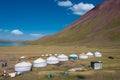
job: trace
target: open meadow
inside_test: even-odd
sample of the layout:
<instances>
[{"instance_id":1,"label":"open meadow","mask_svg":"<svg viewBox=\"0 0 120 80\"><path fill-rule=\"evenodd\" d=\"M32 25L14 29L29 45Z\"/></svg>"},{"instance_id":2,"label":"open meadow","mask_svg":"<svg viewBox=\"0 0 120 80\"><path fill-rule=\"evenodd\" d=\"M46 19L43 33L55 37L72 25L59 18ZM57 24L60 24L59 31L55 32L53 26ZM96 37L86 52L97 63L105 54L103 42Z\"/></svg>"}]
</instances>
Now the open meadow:
<instances>
[{"instance_id":1,"label":"open meadow","mask_svg":"<svg viewBox=\"0 0 120 80\"><path fill-rule=\"evenodd\" d=\"M96 47L78 46L44 46L34 45L32 46L23 46L15 47L17 46L9 47L0 47L0 63L3 61L7 60L8 62L8 66L4 68L3 69L0 65L0 71L4 69L5 69L9 72L13 72L14 70L14 66L17 62L18 63L20 56L26 56L26 57L25 61L29 61L32 62L36 59L40 57L46 59L46 57L43 57L40 55L45 54L50 54L48 53L55 54L64 54L68 55L74 53L79 55L80 53L85 52L90 52L88 51L94 52L98 51L102 53L103 57L99 58L91 58L83 60L81 59L74 61L60 62L60 64L56 65L47 65L47 67L41 68L33 68L32 71L24 73L23 75L17 76L14 78L5 78L2 80L119 80L120 78L120 55L120 51L119 47L106 47L100 48L102 47ZM101 60L103 63L103 69L101 70L90 70L88 66L89 66L91 61L95 61L97 60ZM68 75L65 76L60 73L62 73L67 70L68 70L75 67L77 68L82 67L84 67L88 70L86 71L81 71L73 72L69 72ZM53 74L54 76L54 77L49 79L47 76L49 74ZM107 57L111 56L115 59L110 59Z\"/></svg>"}]
</instances>

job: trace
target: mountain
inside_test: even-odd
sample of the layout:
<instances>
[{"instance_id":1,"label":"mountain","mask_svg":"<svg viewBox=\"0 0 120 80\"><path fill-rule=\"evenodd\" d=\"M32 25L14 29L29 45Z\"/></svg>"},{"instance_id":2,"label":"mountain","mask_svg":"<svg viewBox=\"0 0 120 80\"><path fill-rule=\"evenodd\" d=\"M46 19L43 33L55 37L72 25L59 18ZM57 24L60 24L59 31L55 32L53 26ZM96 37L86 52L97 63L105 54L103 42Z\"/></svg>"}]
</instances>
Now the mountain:
<instances>
[{"instance_id":1,"label":"mountain","mask_svg":"<svg viewBox=\"0 0 120 80\"><path fill-rule=\"evenodd\" d=\"M91 44L89 45L96 44L100 44L98 45L107 44L111 44L111 43L116 45L116 44L120 43L120 0L106 0L106 1L97 6L88 12L83 16L81 17L77 20L71 24L63 30L60 32L54 35L48 36L46 36L37 40L29 42L27 42L33 44L50 45L76 45Z\"/></svg>"}]
</instances>

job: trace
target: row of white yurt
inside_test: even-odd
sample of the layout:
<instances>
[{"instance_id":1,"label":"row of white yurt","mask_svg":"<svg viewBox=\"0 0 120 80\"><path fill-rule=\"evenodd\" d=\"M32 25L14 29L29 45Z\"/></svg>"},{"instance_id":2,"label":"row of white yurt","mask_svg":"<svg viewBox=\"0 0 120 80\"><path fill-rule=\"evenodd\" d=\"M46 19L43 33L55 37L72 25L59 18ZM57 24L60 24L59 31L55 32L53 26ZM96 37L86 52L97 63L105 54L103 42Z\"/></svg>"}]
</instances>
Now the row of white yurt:
<instances>
[{"instance_id":1,"label":"row of white yurt","mask_svg":"<svg viewBox=\"0 0 120 80\"><path fill-rule=\"evenodd\" d=\"M93 52L88 52L85 54L89 57L94 57L92 56L97 57L102 57L102 54L99 52L91 53ZM46 55L42 54L41 56L47 56L45 57L50 56L58 56L63 54L53 54L55 55L51 54L44 54ZM77 55L76 54L72 54L68 57L77 57Z\"/></svg>"},{"instance_id":2,"label":"row of white yurt","mask_svg":"<svg viewBox=\"0 0 120 80\"><path fill-rule=\"evenodd\" d=\"M87 59L92 56L97 57L102 57L102 54L99 52L95 52L94 54L90 52L86 53L87 54L83 53L78 56L79 55L73 54L69 55L69 57L63 54L58 55L57 57L53 56L48 57L46 60L45 60L41 58L39 58L33 62L33 67L44 67L48 65L46 64L56 64L60 62L58 61L68 61L69 59L72 60L77 60L79 56L80 60L81 59ZM32 67L32 64L29 62L21 62L15 65L15 71L30 71ZM46 56L48 56L47 54Z\"/></svg>"},{"instance_id":3,"label":"row of white yurt","mask_svg":"<svg viewBox=\"0 0 120 80\"><path fill-rule=\"evenodd\" d=\"M16 63L14 70L18 72L19 70L19 72L30 71L32 67L32 64L29 62L21 62L17 64Z\"/></svg>"},{"instance_id":4,"label":"row of white yurt","mask_svg":"<svg viewBox=\"0 0 120 80\"><path fill-rule=\"evenodd\" d=\"M69 58L67 58L69 57L63 54L60 55L56 57L59 59L57 60L62 61L68 61Z\"/></svg>"},{"instance_id":5,"label":"row of white yurt","mask_svg":"<svg viewBox=\"0 0 120 80\"><path fill-rule=\"evenodd\" d=\"M36 59L33 63L33 67L43 67L47 66L46 60L42 59L43 58L40 58Z\"/></svg>"},{"instance_id":6,"label":"row of white yurt","mask_svg":"<svg viewBox=\"0 0 120 80\"><path fill-rule=\"evenodd\" d=\"M86 57L86 60L88 55L88 58L93 57L102 57L102 54L100 52L96 52L92 53L93 52L88 52L85 54L80 54L79 58L80 57L81 58L82 57Z\"/></svg>"},{"instance_id":7,"label":"row of white yurt","mask_svg":"<svg viewBox=\"0 0 120 80\"><path fill-rule=\"evenodd\" d=\"M49 56L58 56L58 54L42 54L41 56L43 57L44 56L48 57Z\"/></svg>"}]
</instances>

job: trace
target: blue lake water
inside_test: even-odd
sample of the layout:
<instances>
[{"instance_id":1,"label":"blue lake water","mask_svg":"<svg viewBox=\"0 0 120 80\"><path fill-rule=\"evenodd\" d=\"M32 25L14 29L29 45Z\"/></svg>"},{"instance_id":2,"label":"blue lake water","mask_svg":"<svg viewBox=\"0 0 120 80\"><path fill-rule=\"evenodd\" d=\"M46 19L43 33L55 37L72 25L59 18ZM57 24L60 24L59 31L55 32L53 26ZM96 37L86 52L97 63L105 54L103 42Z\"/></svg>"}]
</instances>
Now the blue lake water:
<instances>
[{"instance_id":1,"label":"blue lake water","mask_svg":"<svg viewBox=\"0 0 120 80\"><path fill-rule=\"evenodd\" d=\"M0 42L0 46L27 46L27 44L19 42Z\"/></svg>"}]
</instances>

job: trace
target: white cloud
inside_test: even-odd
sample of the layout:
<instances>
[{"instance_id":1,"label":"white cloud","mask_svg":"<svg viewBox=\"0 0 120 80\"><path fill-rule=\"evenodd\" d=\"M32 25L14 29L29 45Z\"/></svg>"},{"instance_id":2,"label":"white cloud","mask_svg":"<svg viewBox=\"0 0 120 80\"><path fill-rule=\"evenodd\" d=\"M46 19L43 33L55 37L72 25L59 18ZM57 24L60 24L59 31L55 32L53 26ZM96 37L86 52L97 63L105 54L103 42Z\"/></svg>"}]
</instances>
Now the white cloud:
<instances>
[{"instance_id":1,"label":"white cloud","mask_svg":"<svg viewBox=\"0 0 120 80\"><path fill-rule=\"evenodd\" d=\"M69 7L73 5L71 1L67 0L68 1L59 1L57 2L58 6Z\"/></svg>"},{"instance_id":2,"label":"white cloud","mask_svg":"<svg viewBox=\"0 0 120 80\"><path fill-rule=\"evenodd\" d=\"M86 4L82 2L81 2L77 4L76 4L69 8L69 9L73 11L73 14L79 15L83 15L90 10L95 7L93 4L90 4L86 3Z\"/></svg>"},{"instance_id":3,"label":"white cloud","mask_svg":"<svg viewBox=\"0 0 120 80\"><path fill-rule=\"evenodd\" d=\"M17 29L14 30L10 32L13 34L16 35L23 35L23 32Z\"/></svg>"},{"instance_id":4,"label":"white cloud","mask_svg":"<svg viewBox=\"0 0 120 80\"><path fill-rule=\"evenodd\" d=\"M45 35L41 34L30 34L30 36L35 37L43 37Z\"/></svg>"}]
</instances>

